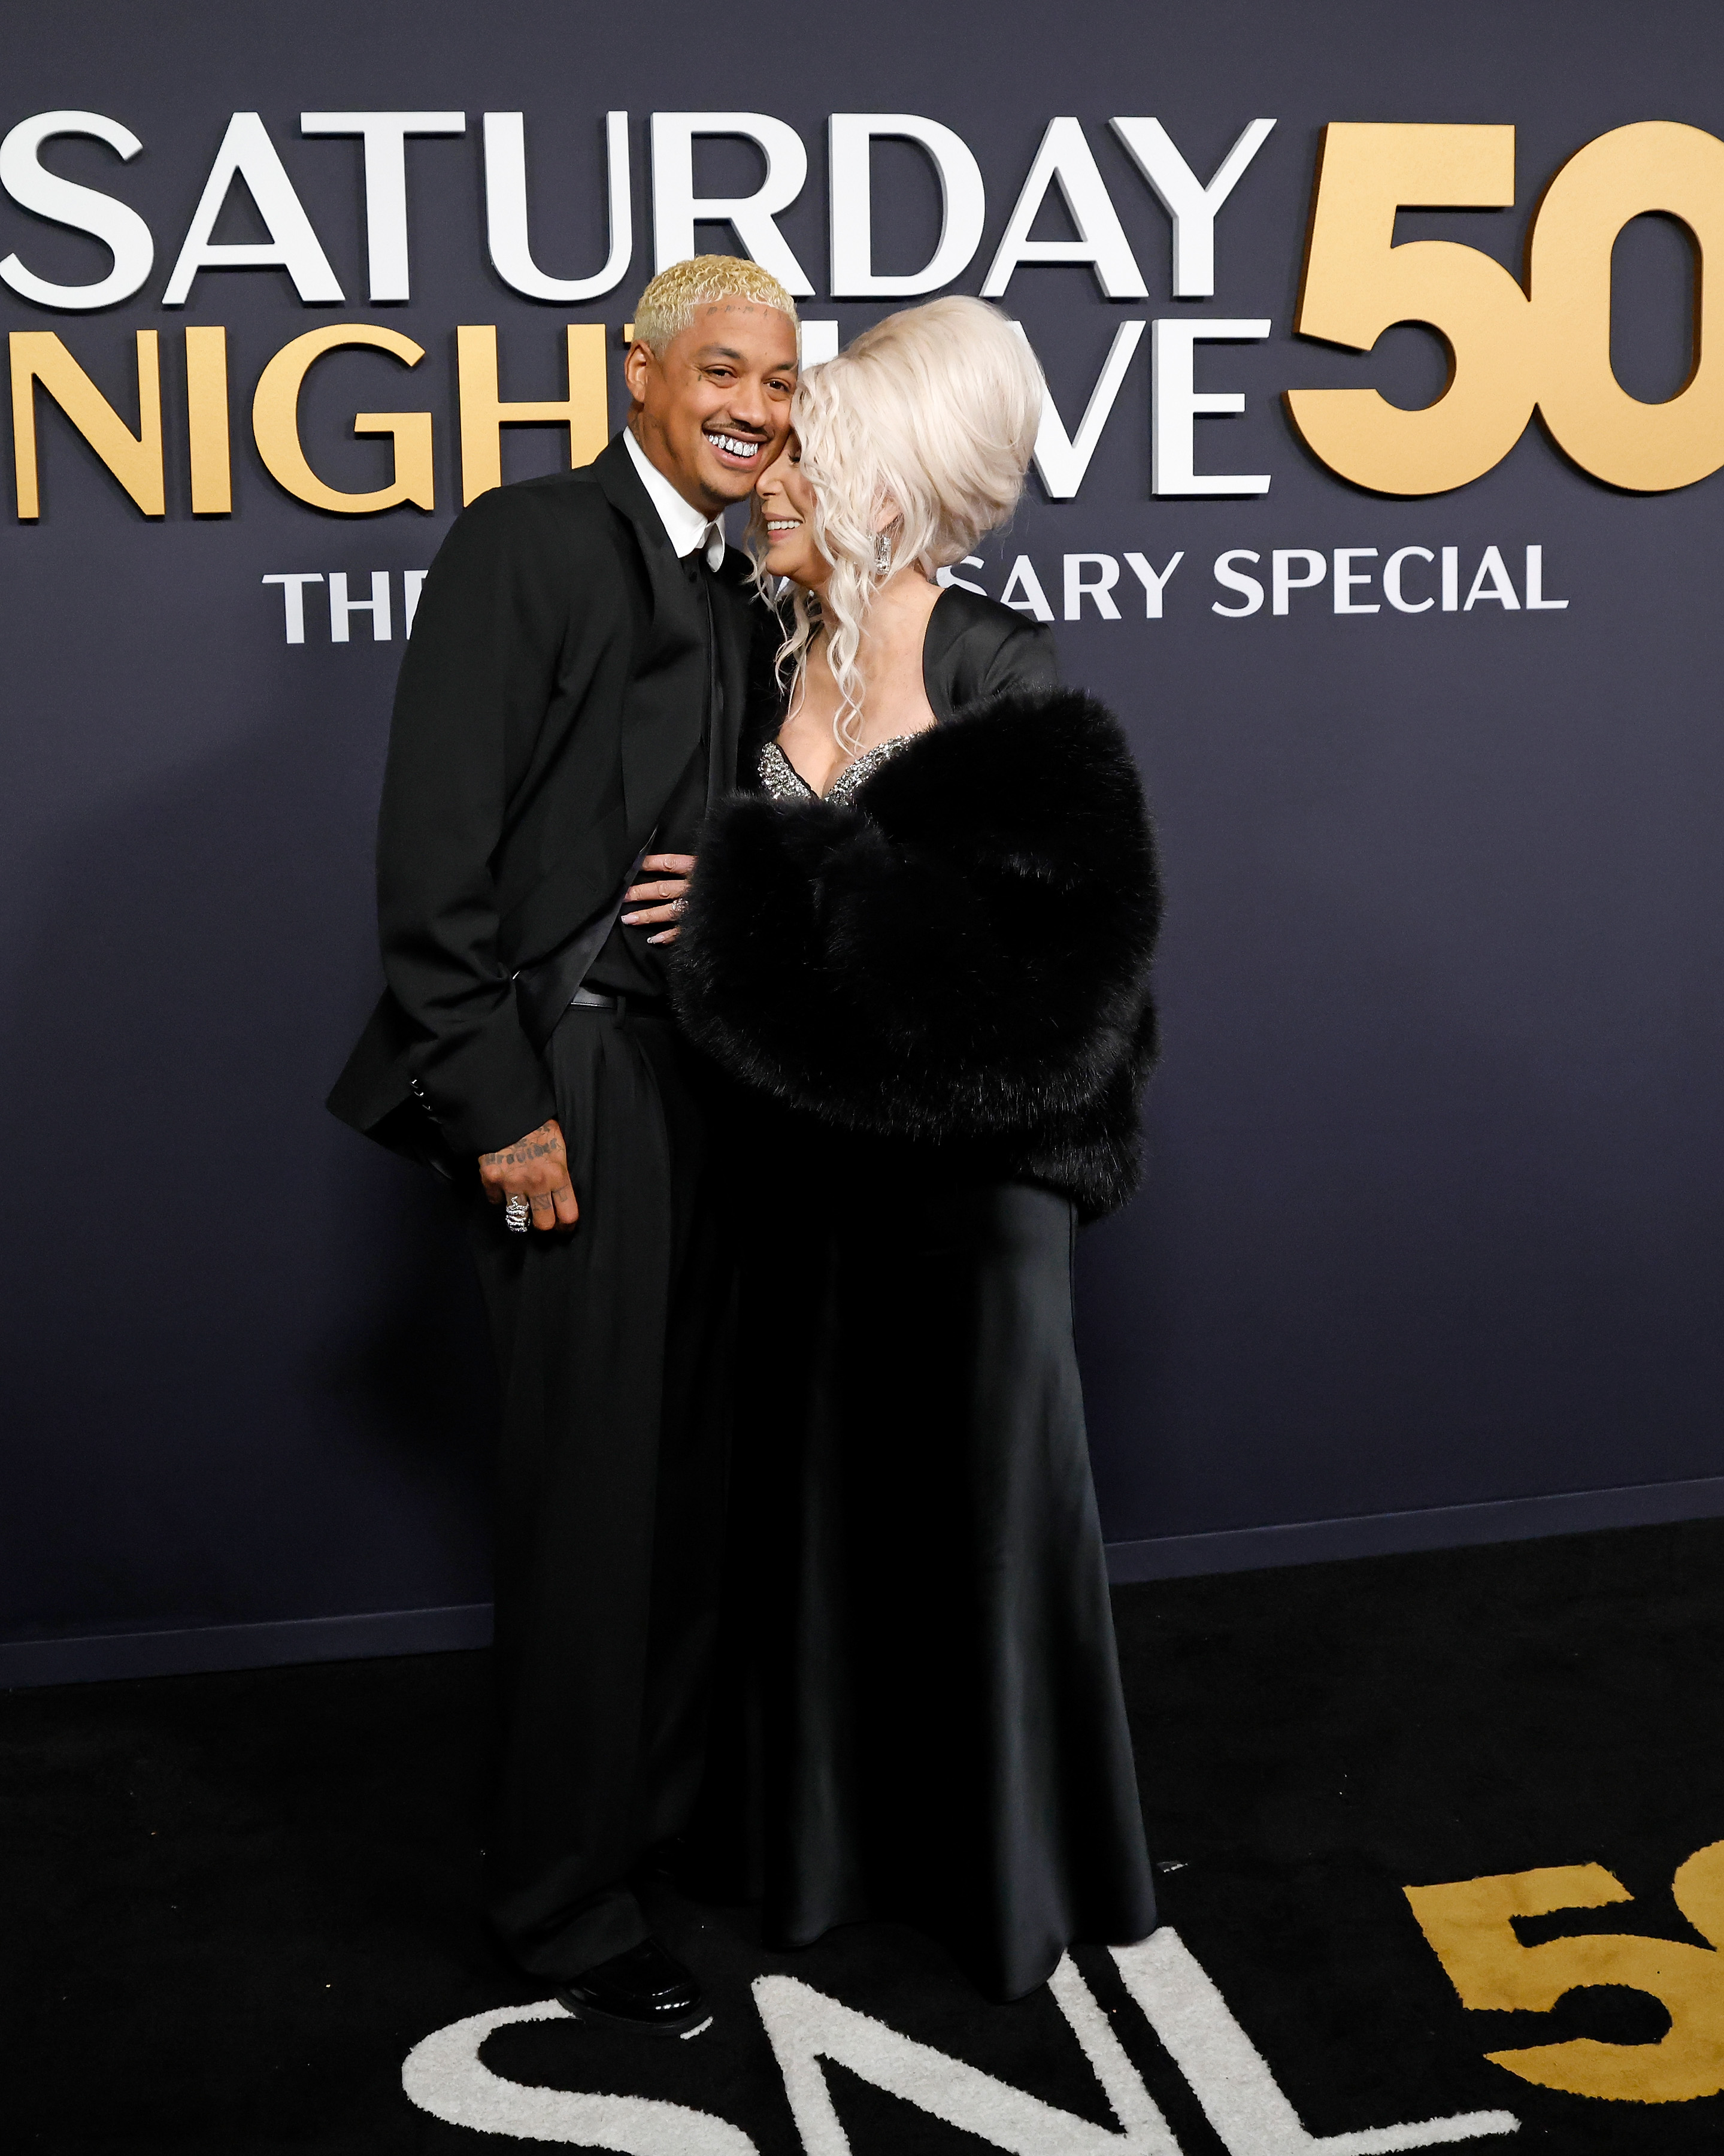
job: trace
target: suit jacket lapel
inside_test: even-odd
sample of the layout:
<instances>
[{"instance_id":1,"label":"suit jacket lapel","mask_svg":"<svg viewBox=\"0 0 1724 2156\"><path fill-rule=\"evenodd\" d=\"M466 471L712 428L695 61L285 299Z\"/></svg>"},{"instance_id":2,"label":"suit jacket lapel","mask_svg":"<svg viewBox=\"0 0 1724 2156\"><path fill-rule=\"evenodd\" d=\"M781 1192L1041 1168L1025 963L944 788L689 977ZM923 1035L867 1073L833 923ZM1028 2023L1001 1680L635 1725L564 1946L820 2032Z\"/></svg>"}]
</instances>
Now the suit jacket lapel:
<instances>
[{"instance_id":1,"label":"suit jacket lapel","mask_svg":"<svg viewBox=\"0 0 1724 2156\"><path fill-rule=\"evenodd\" d=\"M592 472L608 498L634 529L646 572L650 618L645 648L639 655L624 696L621 750L624 797L632 851L644 844L700 742L708 690L706 610L700 595L672 549L657 511L644 488L619 434L594 461Z\"/></svg>"},{"instance_id":2,"label":"suit jacket lapel","mask_svg":"<svg viewBox=\"0 0 1724 2156\"><path fill-rule=\"evenodd\" d=\"M762 605L747 589L749 572L735 550L728 553L712 584L716 644L716 675L722 690L711 760L713 793L729 793L737 783L738 752L743 731L750 718L749 704L752 690L756 641L765 631Z\"/></svg>"}]
</instances>

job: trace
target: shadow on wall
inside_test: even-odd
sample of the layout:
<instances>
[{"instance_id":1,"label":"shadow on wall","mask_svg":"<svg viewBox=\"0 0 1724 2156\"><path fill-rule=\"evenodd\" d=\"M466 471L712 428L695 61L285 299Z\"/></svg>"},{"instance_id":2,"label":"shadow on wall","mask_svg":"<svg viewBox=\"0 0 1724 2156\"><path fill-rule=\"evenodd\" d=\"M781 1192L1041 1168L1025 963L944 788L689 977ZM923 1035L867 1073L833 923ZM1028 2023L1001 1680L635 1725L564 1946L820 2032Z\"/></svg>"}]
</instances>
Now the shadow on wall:
<instances>
[{"instance_id":1,"label":"shadow on wall","mask_svg":"<svg viewBox=\"0 0 1724 2156\"><path fill-rule=\"evenodd\" d=\"M0 1224L19 1266L0 1325L10 1409L0 1507L0 1635L23 1636L250 1621L484 1600L490 1370L454 1199L429 1175L388 1158L329 1118L321 1102L377 989L370 876L377 743L356 747L342 702L296 696L214 757L142 785L14 868L13 919L38 923L36 942L7 996L12 1019L0 1078L13 1137L14 1171L0 1193Z\"/></svg>"}]
</instances>

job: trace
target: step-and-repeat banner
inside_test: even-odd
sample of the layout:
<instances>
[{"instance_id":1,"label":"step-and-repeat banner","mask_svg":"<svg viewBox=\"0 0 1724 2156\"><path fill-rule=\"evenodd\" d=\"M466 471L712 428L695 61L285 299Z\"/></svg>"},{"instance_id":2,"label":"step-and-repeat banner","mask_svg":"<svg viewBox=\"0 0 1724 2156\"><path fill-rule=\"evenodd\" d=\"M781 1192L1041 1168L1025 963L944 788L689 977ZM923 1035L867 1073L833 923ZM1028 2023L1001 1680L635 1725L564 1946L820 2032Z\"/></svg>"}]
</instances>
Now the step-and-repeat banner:
<instances>
[{"instance_id":1,"label":"step-and-repeat banner","mask_svg":"<svg viewBox=\"0 0 1724 2156\"><path fill-rule=\"evenodd\" d=\"M485 1368L458 1232L434 1189L329 1120L321 1101L377 990L369 855L392 685L428 563L460 504L492 485L588 459L620 418L622 329L653 270L694 250L748 251L799 295L811 358L896 305L947 289L987 295L1023 325L1053 389L1029 496L1012 530L956 573L1054 629L1064 669L1123 714L1156 803L1170 890L1147 1189L1083 1255L1081 1338L1108 1531L1116 1542L1710 1477L1720 1466L1724 663L1724 281L1700 267L1724 242L1724 19L1709 5L1174 7L906 6L737 17L675 0L634 12L551 0L148 8L68 0L8 11L0 144L0 307L9 336L11 432L0 495L4 665L5 1477L0 1636L182 1626L470 1603L484 1598Z\"/></svg>"}]
</instances>

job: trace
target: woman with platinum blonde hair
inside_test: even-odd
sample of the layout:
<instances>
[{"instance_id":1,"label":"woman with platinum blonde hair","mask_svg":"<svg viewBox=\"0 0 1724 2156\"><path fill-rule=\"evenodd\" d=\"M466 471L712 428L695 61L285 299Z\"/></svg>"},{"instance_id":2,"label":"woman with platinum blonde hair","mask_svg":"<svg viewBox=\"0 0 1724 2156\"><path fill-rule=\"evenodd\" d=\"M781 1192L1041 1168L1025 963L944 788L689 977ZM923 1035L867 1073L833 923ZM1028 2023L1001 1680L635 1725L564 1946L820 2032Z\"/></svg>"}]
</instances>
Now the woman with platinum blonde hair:
<instances>
[{"instance_id":1,"label":"woman with platinum blonde hair","mask_svg":"<svg viewBox=\"0 0 1724 2156\"><path fill-rule=\"evenodd\" d=\"M1034 357L1010 324L982 301L951 297L889 317L800 379L787 449L756 482L763 572L793 591L777 733L744 742L740 767L753 786L708 814L671 971L683 1025L737 1083L744 1341L732 1518L727 1686L716 1711L700 1838L709 1860L745 1851L727 1881L764 1897L769 1938L796 1945L863 1916L905 1919L940 1936L992 1994L1012 1999L1044 1983L1073 1941L1131 1942L1152 1928L1154 1899L1121 1687L1072 1333L1071 1264L1075 1227L1123 1204L1138 1177L1137 1100L1154 1046L1147 975L1159 911L1152 839L1134 761L1116 721L1088 696L1058 688L1049 633L965 583L936 580L1011 515L1024 485L1044 393Z\"/></svg>"},{"instance_id":2,"label":"woman with platinum blonde hair","mask_svg":"<svg viewBox=\"0 0 1724 2156\"><path fill-rule=\"evenodd\" d=\"M794 625L780 655L793 669L789 709L800 717L813 698L823 717L835 690L831 724L838 751L855 757L867 737L863 716L862 642L868 634L878 674L884 646L906 640L893 633L924 626L939 596L936 572L963 562L984 535L1008 521L1023 490L1045 391L1029 345L997 311L977 300L954 297L888 318L839 358L803 376L792 406L795 439L786 462L756 490L766 572L788 579ZM1054 678L1045 638L1016 624L1012 650L1030 679ZM875 680L876 717L883 685Z\"/></svg>"}]
</instances>

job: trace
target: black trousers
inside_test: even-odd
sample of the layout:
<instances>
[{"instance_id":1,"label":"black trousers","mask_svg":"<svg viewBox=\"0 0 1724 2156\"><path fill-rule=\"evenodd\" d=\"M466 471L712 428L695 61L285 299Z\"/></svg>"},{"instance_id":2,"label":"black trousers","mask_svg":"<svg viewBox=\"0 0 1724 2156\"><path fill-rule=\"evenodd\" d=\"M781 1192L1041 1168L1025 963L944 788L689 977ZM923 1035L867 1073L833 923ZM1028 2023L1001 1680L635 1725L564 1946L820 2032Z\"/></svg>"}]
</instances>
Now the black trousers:
<instances>
[{"instance_id":1,"label":"black trousers","mask_svg":"<svg viewBox=\"0 0 1724 2156\"><path fill-rule=\"evenodd\" d=\"M496 1650L503 1719L497 1811L489 1856L488 1897L494 1925L521 1965L541 1977L568 1979L640 1941L647 1930L629 1880L645 1854L682 1830L699 1787L717 1602L727 1450L727 1359L733 1322L732 1281L703 1073L666 1017L629 1012L568 1011L546 1050L581 1216L572 1230L511 1235L498 1209L475 1199L471 1234L503 1385L496 1561Z\"/></svg>"}]
</instances>

